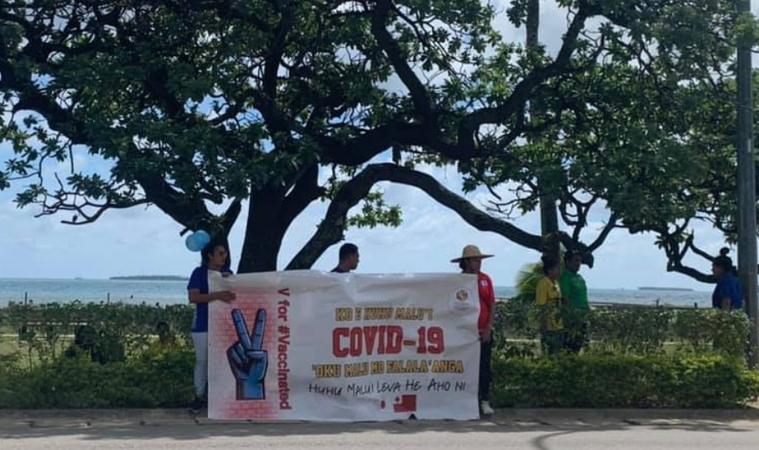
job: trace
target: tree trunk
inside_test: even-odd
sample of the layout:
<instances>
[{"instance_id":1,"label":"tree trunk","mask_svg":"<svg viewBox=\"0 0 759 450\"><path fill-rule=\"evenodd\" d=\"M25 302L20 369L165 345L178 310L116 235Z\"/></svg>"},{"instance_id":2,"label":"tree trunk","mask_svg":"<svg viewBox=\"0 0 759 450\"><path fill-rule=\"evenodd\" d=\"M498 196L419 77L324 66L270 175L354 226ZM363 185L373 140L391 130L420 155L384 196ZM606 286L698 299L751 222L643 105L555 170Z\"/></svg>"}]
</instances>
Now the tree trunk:
<instances>
[{"instance_id":1,"label":"tree trunk","mask_svg":"<svg viewBox=\"0 0 759 450\"><path fill-rule=\"evenodd\" d=\"M544 241L544 253L558 258L560 251L560 241L557 210L555 197L552 193L541 191L540 198L541 226L541 231ZM544 187L547 183L539 183Z\"/></svg>"},{"instance_id":2,"label":"tree trunk","mask_svg":"<svg viewBox=\"0 0 759 450\"><path fill-rule=\"evenodd\" d=\"M526 44L528 48L532 48L537 47L539 40L538 34L539 30L539 0L530 0L528 4L526 24Z\"/></svg>"},{"instance_id":3,"label":"tree trunk","mask_svg":"<svg viewBox=\"0 0 759 450\"><path fill-rule=\"evenodd\" d=\"M250 200L244 240L238 268L238 273L273 271L277 270L277 261L283 238L289 224L283 224L281 220L282 207L285 197L283 189L278 187L267 187L253 193Z\"/></svg>"},{"instance_id":4,"label":"tree trunk","mask_svg":"<svg viewBox=\"0 0 759 450\"><path fill-rule=\"evenodd\" d=\"M558 214L555 195L550 191L546 192L549 187L545 181L538 179L538 186L540 199L541 231L544 241L544 253L555 257L559 257L559 233ZM540 11L539 0L530 0L528 4L526 26L526 45L528 49L536 49L539 44L539 17ZM531 106L531 115L534 117L540 116L542 109L535 101Z\"/></svg>"},{"instance_id":5,"label":"tree trunk","mask_svg":"<svg viewBox=\"0 0 759 450\"><path fill-rule=\"evenodd\" d=\"M253 272L274 271L278 270L278 258L284 236L295 219L314 201L320 198L323 192L318 183L319 166L317 162L312 162L291 175L290 181L283 185L269 185L261 189L255 190L251 196L244 240L238 271L242 273Z\"/></svg>"}]
</instances>

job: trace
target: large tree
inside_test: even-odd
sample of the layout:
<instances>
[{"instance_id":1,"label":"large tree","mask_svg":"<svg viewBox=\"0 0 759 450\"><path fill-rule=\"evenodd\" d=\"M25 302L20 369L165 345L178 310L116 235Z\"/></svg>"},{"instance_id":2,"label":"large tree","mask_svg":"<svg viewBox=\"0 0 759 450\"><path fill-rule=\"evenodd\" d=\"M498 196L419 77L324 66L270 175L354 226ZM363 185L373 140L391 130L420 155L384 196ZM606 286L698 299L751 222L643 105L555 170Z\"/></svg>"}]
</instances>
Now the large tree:
<instances>
[{"instance_id":1,"label":"large tree","mask_svg":"<svg viewBox=\"0 0 759 450\"><path fill-rule=\"evenodd\" d=\"M738 33L751 34L752 23L736 15L733 2L656 2L648 8L609 12L596 31L583 34L588 52L574 52L571 70L546 82L543 90L532 99L541 106L541 114L532 114L530 122L539 132L526 134L531 139L514 142L507 153L460 163L458 167L465 176L465 191L485 186L494 193L493 202L483 211L461 198L451 204L465 218L477 215L479 221L469 221L480 230L501 230L513 217L538 210L546 194L558 199L560 216L567 230L557 236L567 247L591 252L599 248L614 229L623 229L631 233L653 233L668 259L667 270L682 273L701 281L712 282L711 276L683 263L688 251L704 257L710 256L697 248L689 229L695 221L707 221L726 233L727 240L734 236L735 198L735 93L731 67ZM510 227L505 235L528 248L540 248L539 235ZM589 242L583 242L591 215L597 215L603 210L607 218ZM526 1L523 9L511 10L516 23L529 17ZM540 65L551 59L542 52L534 52L532 64ZM502 67L485 66L478 72L494 78ZM505 198L502 186L510 186L514 196Z\"/></svg>"},{"instance_id":2,"label":"large tree","mask_svg":"<svg viewBox=\"0 0 759 450\"><path fill-rule=\"evenodd\" d=\"M319 179L321 169L333 167L336 173L350 173L396 143L417 144L432 134L417 112L424 100L393 89L392 78L399 76L390 61L402 58L407 66L450 58L466 64L476 60L494 36L490 27L491 9L474 1L393 4L389 2L212 1L188 2L115 1L5 1L0 12L0 87L4 117L2 137L14 147L0 180L0 187L7 188L11 181L32 180L18 197L19 205L40 204L43 214L74 211L64 222L81 225L97 220L106 210L151 203L188 229L204 228L225 237L237 218L243 200L248 200L249 211L239 271L275 270L283 235L297 216L312 202L339 194L343 178ZM112 166L106 173L86 173L75 166L75 154L99 156ZM394 212L375 208L383 205L375 196L368 199L384 222L398 222ZM49 161L71 163L65 178L45 167ZM475 150L452 145L438 150L465 158ZM412 28L430 21L438 22L447 32ZM212 213L209 204L229 205L220 216ZM328 224L341 234L346 221ZM309 259L296 265L308 267L324 246Z\"/></svg>"},{"instance_id":3,"label":"large tree","mask_svg":"<svg viewBox=\"0 0 759 450\"><path fill-rule=\"evenodd\" d=\"M562 136L562 125L589 108L585 99L578 100L571 86L587 77L604 75L597 68L604 58L618 59L635 72L635 45L648 52L658 49L689 57L668 70L678 82L714 42L682 31L698 22L701 29L724 30L733 18L724 1L688 2L670 0L560 1L570 14L560 49L552 56L541 50L526 51L520 43L504 42L491 26L496 10L477 0L272 1L240 0L183 2L55 0L4 1L0 14L0 88L4 117L2 137L14 147L0 178L0 189L15 181L32 180L18 197L20 205L39 204L44 214L74 211L67 223L91 223L109 209L152 203L187 229L205 228L226 237L246 199L249 207L239 271L309 267L328 247L341 239L347 224L398 223L397 210L386 206L371 187L383 179L419 186L481 228L495 230L519 244L538 249L543 245L542 235L527 232L479 210L413 168L417 163L456 164L467 177L466 189L514 181L526 186L539 177L558 199L564 187L565 168L541 174L544 158L563 162L566 147L541 147L535 136ZM277 261L285 232L307 206L321 199L331 202L325 217L311 239L288 265ZM76 167L76 153L106 160L110 168L103 173L88 173ZM527 0L511 1L509 19L520 26L526 15ZM539 101L547 109L539 121L529 117L526 107L530 101ZM362 200L369 215L351 221L347 212ZM69 174L60 177L46 165L69 162ZM228 206L223 214L213 214L212 204ZM389 151L395 163L379 162ZM587 26L592 18L604 26Z\"/></svg>"},{"instance_id":4,"label":"large tree","mask_svg":"<svg viewBox=\"0 0 759 450\"><path fill-rule=\"evenodd\" d=\"M557 189L562 191L561 212L566 222L578 226L586 225L589 207L599 202L611 213L607 224L634 233L652 233L667 258L666 270L683 274L702 282L714 282L707 265L713 257L697 247L692 228L698 222L707 223L722 232L727 242L735 240L736 186L736 93L733 75L735 50L738 39L754 39L756 26L753 19L736 15L733 2L726 2L713 14L683 5L660 12L663 23L634 39L627 36L611 41L611 59L561 85L584 106L557 130L563 138L547 144L565 158L565 169L557 174ZM700 270L686 263L689 255L705 257L705 270ZM623 57L631 63L618 64Z\"/></svg>"},{"instance_id":5,"label":"large tree","mask_svg":"<svg viewBox=\"0 0 759 450\"><path fill-rule=\"evenodd\" d=\"M12 181L33 180L18 197L20 205L40 204L43 214L74 211L65 222L75 224L91 223L109 209L152 203L188 229L206 228L224 237L235 221L243 199L250 202L239 271L276 269L283 236L292 222L313 201L334 197L367 198L351 193L365 190L336 176L320 184L320 168L335 167L335 173L357 174L364 164L391 148L397 153L410 149L461 161L499 152L524 133L524 105L544 82L566 71L587 18L601 11L597 2L578 2L576 18L556 59L515 76L509 94L481 106L459 87L468 69L485 63L486 53L501 45L495 59L510 54L491 27L494 9L477 1L319 1L301 2L241 1L156 2L150 1L21 0L4 2L0 15L0 88L5 116L1 136L13 145L14 156L7 161L0 184L4 189ZM347 221L343 218L322 224L332 232L327 240L320 231L289 267L306 267L340 236ZM76 153L98 156L112 165L107 173L86 173L75 166ZM488 125L509 126L510 134L482 146L480 132ZM47 161L71 163L70 173L63 177L45 168ZM230 205L223 215L212 214L209 203ZM396 216L380 210L379 217L396 222ZM376 196L368 199L381 206Z\"/></svg>"}]
</instances>

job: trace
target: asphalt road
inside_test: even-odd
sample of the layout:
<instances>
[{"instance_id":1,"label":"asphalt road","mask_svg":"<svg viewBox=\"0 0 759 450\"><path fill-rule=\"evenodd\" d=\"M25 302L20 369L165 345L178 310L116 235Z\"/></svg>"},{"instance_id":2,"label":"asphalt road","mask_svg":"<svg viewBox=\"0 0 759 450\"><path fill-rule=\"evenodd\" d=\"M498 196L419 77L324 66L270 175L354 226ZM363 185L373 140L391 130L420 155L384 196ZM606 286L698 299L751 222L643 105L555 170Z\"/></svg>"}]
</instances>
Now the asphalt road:
<instances>
[{"instance_id":1,"label":"asphalt road","mask_svg":"<svg viewBox=\"0 0 759 450\"><path fill-rule=\"evenodd\" d=\"M154 449L293 449L316 448L370 449L381 448L436 449L581 449L585 450L668 449L759 449L759 418L756 413L734 412L564 411L531 411L503 411L491 420L474 422L421 422L414 421L383 423L325 424L303 423L275 424L214 422L203 419L194 419L180 412L64 412L36 413L0 412L0 449L123 449L127 448Z\"/></svg>"}]
</instances>

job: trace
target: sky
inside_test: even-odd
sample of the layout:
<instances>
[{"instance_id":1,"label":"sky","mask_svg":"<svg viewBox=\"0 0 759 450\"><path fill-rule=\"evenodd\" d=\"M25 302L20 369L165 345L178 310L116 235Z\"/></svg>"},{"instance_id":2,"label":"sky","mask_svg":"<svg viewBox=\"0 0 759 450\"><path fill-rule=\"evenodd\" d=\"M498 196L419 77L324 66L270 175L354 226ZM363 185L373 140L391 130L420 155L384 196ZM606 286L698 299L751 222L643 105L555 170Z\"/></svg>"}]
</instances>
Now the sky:
<instances>
[{"instance_id":1,"label":"sky","mask_svg":"<svg viewBox=\"0 0 759 450\"><path fill-rule=\"evenodd\" d=\"M119 275L156 274L186 275L197 265L199 255L187 250L179 233L183 228L155 207L137 207L127 210L106 212L94 225L74 226L60 224L61 216L34 217L38 210L33 206L19 210L13 202L16 188L0 192L0 278L104 278ZM496 256L485 261L483 268L499 286L511 286L518 271L524 264L538 261L539 254L516 245L493 233L480 232L467 224L453 212L435 203L424 193L412 187L382 183L388 204L399 204L403 211L403 223L398 228L349 229L345 238L359 246L361 257L359 271L364 273L449 272L458 270L449 260L457 257L465 244L473 244ZM685 276L666 272L666 259L651 235L630 235L623 230L616 230L595 256L596 265L593 269L583 268L583 274L591 288L636 288L640 286L684 287L705 290L710 288ZM326 211L326 204L312 204L295 222L285 237L279 263L283 267L309 238ZM565 24L565 15L552 1L541 1L541 40L550 50L558 47ZM695 231L700 246L714 255L723 244L721 234L705 225L699 225ZM425 168L450 189L460 193L460 178L454 169ZM230 239L234 268L241 248L246 216L245 206ZM317 262L313 269L329 270L336 264L338 244L329 249ZM531 214L513 222L531 233L539 233L539 216ZM585 240L590 241L608 213L599 208L590 218L592 225ZM523 39L523 30L516 30L503 21L497 25L505 35ZM475 204L482 205L488 197L483 191L467 195ZM710 269L706 261L695 258L689 261L702 270ZM95 170L98 163L81 158L78 162ZM8 145L0 145L0 162L8 153Z\"/></svg>"}]
</instances>

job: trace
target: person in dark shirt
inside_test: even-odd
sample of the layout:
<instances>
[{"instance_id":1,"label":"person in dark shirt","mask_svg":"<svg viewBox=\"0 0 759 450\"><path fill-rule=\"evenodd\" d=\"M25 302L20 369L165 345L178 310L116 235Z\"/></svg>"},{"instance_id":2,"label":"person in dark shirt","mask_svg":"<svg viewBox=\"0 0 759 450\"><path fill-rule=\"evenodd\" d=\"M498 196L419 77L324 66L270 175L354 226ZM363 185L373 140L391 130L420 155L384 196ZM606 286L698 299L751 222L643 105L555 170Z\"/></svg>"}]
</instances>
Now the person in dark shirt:
<instances>
[{"instance_id":1,"label":"person in dark shirt","mask_svg":"<svg viewBox=\"0 0 759 450\"><path fill-rule=\"evenodd\" d=\"M330 272L337 273L348 273L354 270L358 267L359 257L358 247L355 244L347 243L342 245L339 251L339 264Z\"/></svg>"},{"instance_id":2,"label":"person in dark shirt","mask_svg":"<svg viewBox=\"0 0 759 450\"><path fill-rule=\"evenodd\" d=\"M743 309L743 293L740 281L736 274L735 268L731 259L728 255L729 249L723 248L713 262L712 267L712 271L717 281L712 297L712 304L713 308L728 311Z\"/></svg>"}]
</instances>

